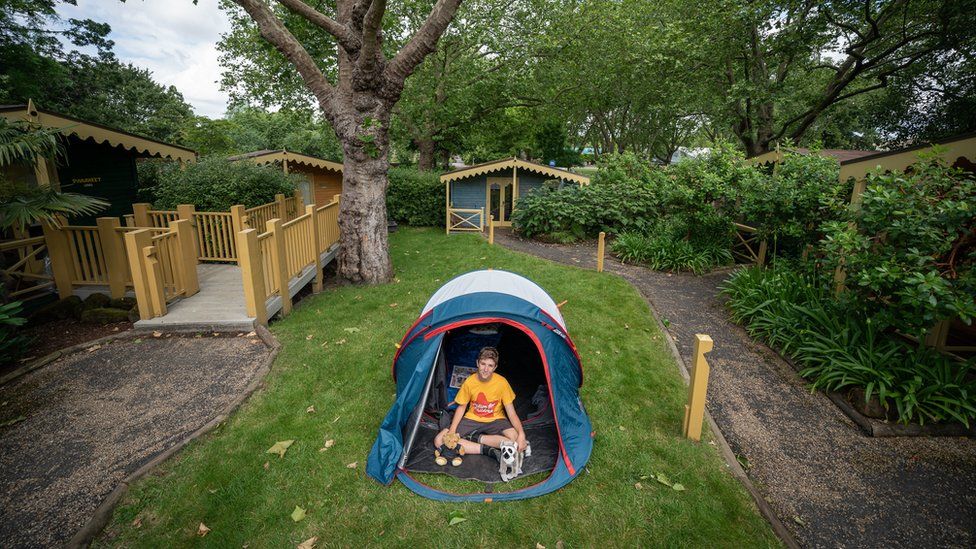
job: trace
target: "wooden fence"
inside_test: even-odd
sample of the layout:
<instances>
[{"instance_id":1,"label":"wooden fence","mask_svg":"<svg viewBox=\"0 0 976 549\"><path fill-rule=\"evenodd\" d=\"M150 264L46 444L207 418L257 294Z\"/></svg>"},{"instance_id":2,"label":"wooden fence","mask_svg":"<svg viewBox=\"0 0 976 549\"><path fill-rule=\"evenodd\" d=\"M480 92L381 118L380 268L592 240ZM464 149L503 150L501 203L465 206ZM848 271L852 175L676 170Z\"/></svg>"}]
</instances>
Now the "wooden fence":
<instances>
[{"instance_id":1,"label":"wooden fence","mask_svg":"<svg viewBox=\"0 0 976 549\"><path fill-rule=\"evenodd\" d=\"M461 208L449 208L448 215L449 215L447 233L454 231L475 231L479 232L483 231L485 222L484 215L484 210L481 208L473 208L469 209Z\"/></svg>"},{"instance_id":2,"label":"wooden fence","mask_svg":"<svg viewBox=\"0 0 976 549\"><path fill-rule=\"evenodd\" d=\"M241 269L248 315L256 318L259 323L266 324L268 319L267 301L276 296L280 297L282 315L287 315L292 308L290 282L297 277L308 275L309 269L314 268L315 290L321 290L323 273L320 257L338 243L338 216L339 202L337 194L334 201L321 207L310 205L305 208L305 214L286 222L276 218L267 221L264 233L249 227L238 233L239 264Z\"/></svg>"},{"instance_id":3,"label":"wooden fence","mask_svg":"<svg viewBox=\"0 0 976 549\"><path fill-rule=\"evenodd\" d=\"M138 228L124 233L126 255L141 320L166 315L167 303L179 297L186 297L197 293L199 289L196 265L196 248L194 236L189 220L182 219L169 222L169 229L162 232L151 229Z\"/></svg>"},{"instance_id":4,"label":"wooden fence","mask_svg":"<svg viewBox=\"0 0 976 549\"><path fill-rule=\"evenodd\" d=\"M737 241L733 243L732 252L734 257L749 263L754 263L761 266L765 264L767 249L767 244L766 240L760 241L756 234L756 229L746 225L735 223L736 235Z\"/></svg>"},{"instance_id":5,"label":"wooden fence","mask_svg":"<svg viewBox=\"0 0 976 549\"><path fill-rule=\"evenodd\" d=\"M0 243L0 255L12 256L10 266L0 267L0 274L6 286L5 288L11 300L27 301L45 296L54 285L53 276L47 273L44 267L43 257L48 248L44 236L29 238L24 238Z\"/></svg>"}]
</instances>

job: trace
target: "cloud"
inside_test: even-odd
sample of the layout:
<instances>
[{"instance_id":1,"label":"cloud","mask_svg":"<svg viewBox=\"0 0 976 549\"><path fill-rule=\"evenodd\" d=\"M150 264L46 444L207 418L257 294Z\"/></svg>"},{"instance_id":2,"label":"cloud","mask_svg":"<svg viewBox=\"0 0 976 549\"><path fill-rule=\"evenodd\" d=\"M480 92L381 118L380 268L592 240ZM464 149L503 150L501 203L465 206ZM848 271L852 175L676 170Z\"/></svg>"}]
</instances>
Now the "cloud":
<instances>
[{"instance_id":1,"label":"cloud","mask_svg":"<svg viewBox=\"0 0 976 549\"><path fill-rule=\"evenodd\" d=\"M191 0L129 0L123 3L117 0L78 0L77 5L61 4L58 8L59 15L64 18L90 19L110 24L112 31L109 36L115 43L114 53L120 59L151 71L155 80L161 84L176 86L198 114L213 117L223 116L229 97L219 89L220 69L216 47L221 33L229 31L228 17L219 9L217 0L200 0L195 6Z\"/></svg>"}]
</instances>

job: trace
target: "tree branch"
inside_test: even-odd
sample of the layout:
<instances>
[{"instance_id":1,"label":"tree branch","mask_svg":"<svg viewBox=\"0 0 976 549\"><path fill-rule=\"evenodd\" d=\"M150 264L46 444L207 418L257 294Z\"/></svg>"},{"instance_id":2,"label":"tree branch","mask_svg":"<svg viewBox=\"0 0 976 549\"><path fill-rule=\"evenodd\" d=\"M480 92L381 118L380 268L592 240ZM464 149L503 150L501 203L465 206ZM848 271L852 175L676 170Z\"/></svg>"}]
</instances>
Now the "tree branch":
<instances>
[{"instance_id":1,"label":"tree branch","mask_svg":"<svg viewBox=\"0 0 976 549\"><path fill-rule=\"evenodd\" d=\"M386 5L386 0L372 0L364 17L363 28L363 45L360 57L360 63L363 68L371 68L380 50L380 28Z\"/></svg>"},{"instance_id":2,"label":"tree branch","mask_svg":"<svg viewBox=\"0 0 976 549\"><path fill-rule=\"evenodd\" d=\"M233 0L246 11L257 24L261 35L291 62L296 67L306 84L319 101L321 107L328 118L332 119L336 117L339 109L334 103L335 89L329 82L309 54L301 44L261 0Z\"/></svg>"},{"instance_id":3,"label":"tree branch","mask_svg":"<svg viewBox=\"0 0 976 549\"><path fill-rule=\"evenodd\" d=\"M279 0L279 2L293 12L305 18L314 24L325 30L331 35L336 38L337 42L348 52L354 52L359 50L361 43L358 37L345 25L341 24L310 6L301 0Z\"/></svg>"},{"instance_id":4,"label":"tree branch","mask_svg":"<svg viewBox=\"0 0 976 549\"><path fill-rule=\"evenodd\" d=\"M438 0L430 14L421 27L387 66L384 72L388 80L397 86L401 86L407 77L423 60L430 53L435 49L439 39L446 29L460 5L462 0Z\"/></svg>"}]
</instances>

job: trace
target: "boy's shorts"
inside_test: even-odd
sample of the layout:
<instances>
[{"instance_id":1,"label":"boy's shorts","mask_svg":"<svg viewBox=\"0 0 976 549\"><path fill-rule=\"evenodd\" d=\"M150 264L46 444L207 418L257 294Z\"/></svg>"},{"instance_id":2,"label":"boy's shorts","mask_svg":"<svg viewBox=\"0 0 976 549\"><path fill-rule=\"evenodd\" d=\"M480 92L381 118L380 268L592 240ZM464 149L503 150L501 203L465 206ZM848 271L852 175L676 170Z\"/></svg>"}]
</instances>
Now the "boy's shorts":
<instances>
[{"instance_id":1,"label":"boy's shorts","mask_svg":"<svg viewBox=\"0 0 976 549\"><path fill-rule=\"evenodd\" d=\"M499 419L489 422L482 422L476 421L463 417L457 428L457 433L464 438L477 442L478 437L482 435L502 435L504 430L514 428L510 421L506 418Z\"/></svg>"}]
</instances>

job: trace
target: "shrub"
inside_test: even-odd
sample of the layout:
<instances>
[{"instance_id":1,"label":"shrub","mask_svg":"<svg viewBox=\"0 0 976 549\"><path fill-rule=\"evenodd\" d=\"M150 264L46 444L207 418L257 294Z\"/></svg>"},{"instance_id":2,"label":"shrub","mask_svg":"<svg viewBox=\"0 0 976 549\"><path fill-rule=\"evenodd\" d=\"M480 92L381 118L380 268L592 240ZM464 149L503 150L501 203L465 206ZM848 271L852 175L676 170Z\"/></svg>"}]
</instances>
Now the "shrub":
<instances>
[{"instance_id":1,"label":"shrub","mask_svg":"<svg viewBox=\"0 0 976 549\"><path fill-rule=\"evenodd\" d=\"M976 418L976 381L972 380L973 362L957 363L930 349L921 348L891 337L882 325L844 300L836 301L831 299L829 278L818 271L800 272L781 262L777 267L766 270L754 267L737 271L723 286L734 320L744 325L749 333L792 358L801 369L799 375L812 381L812 388L839 391L856 388L863 390L866 403L875 395L884 409L893 412L902 423L956 420L968 426L971 419Z\"/></svg>"},{"instance_id":2,"label":"shrub","mask_svg":"<svg viewBox=\"0 0 976 549\"><path fill-rule=\"evenodd\" d=\"M731 264L733 259L728 242L724 239L689 238L687 228L673 222L662 222L657 224L655 230L648 234L623 233L611 243L611 251L625 262L645 264L655 270L670 271L689 271L700 275L718 266Z\"/></svg>"},{"instance_id":3,"label":"shrub","mask_svg":"<svg viewBox=\"0 0 976 549\"><path fill-rule=\"evenodd\" d=\"M847 275L846 286L857 305L883 324L920 337L939 320L958 317L969 324L976 315L976 223L976 181L971 174L950 168L941 162L926 160L915 165L913 174L894 173L869 175L859 209L852 209L846 219L826 224L822 250L829 268L842 265Z\"/></svg>"},{"instance_id":4,"label":"shrub","mask_svg":"<svg viewBox=\"0 0 976 549\"><path fill-rule=\"evenodd\" d=\"M231 206L241 204L248 208L272 202L277 193L291 194L299 181L299 176L284 174L281 169L271 165L260 165L246 161L230 162L220 157L209 157L188 165L183 170L174 162L158 163L145 163L140 166L140 181L145 176L147 184L155 183L149 188L143 188L156 209L175 209L178 204L194 204L198 211L227 211Z\"/></svg>"},{"instance_id":5,"label":"shrub","mask_svg":"<svg viewBox=\"0 0 976 549\"><path fill-rule=\"evenodd\" d=\"M18 301L0 304L0 366L5 366L14 363L24 352L29 341L27 337L21 334L17 333L17 329L25 323L26 319L21 316L22 310L22 303Z\"/></svg>"},{"instance_id":6,"label":"shrub","mask_svg":"<svg viewBox=\"0 0 976 549\"><path fill-rule=\"evenodd\" d=\"M388 216L397 222L415 226L445 226L445 212L446 190L437 173L420 171L412 168L394 168L389 171L389 186L386 197Z\"/></svg>"}]
</instances>

